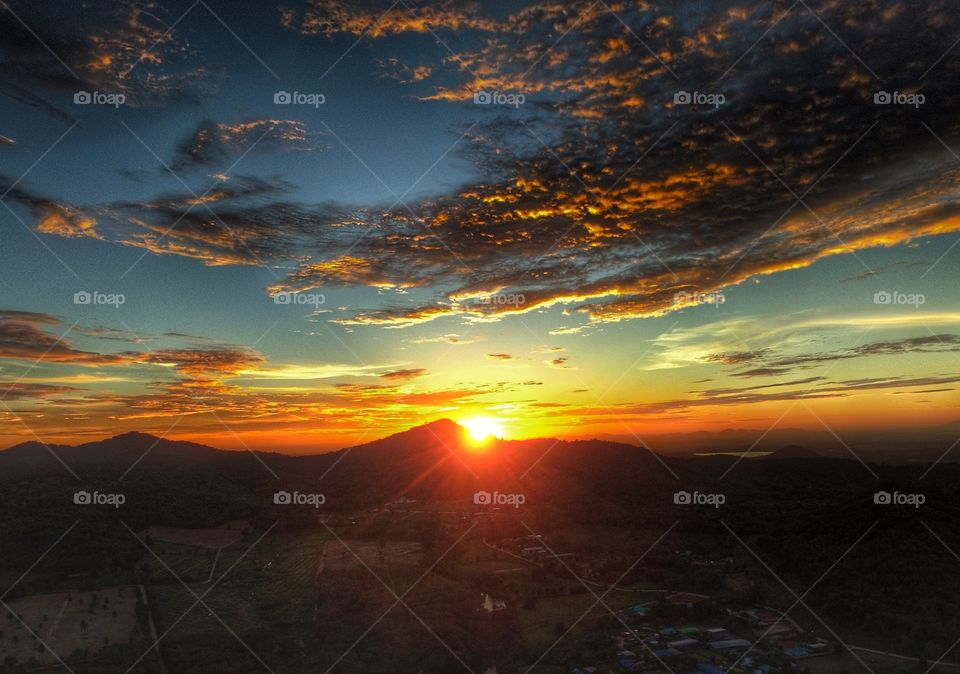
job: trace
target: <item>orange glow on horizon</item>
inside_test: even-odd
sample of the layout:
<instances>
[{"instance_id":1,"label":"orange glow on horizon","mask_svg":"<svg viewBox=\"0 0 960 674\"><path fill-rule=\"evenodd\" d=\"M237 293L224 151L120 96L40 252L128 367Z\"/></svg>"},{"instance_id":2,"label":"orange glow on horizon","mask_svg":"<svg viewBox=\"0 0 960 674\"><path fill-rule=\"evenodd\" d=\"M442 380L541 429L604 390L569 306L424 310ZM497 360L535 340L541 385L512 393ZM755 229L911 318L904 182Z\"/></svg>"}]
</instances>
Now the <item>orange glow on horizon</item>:
<instances>
[{"instance_id":1,"label":"orange glow on horizon","mask_svg":"<svg viewBox=\"0 0 960 674\"><path fill-rule=\"evenodd\" d=\"M503 431L501 423L496 419L489 417L474 417L461 420L458 423L467 429L471 443L476 447L481 447L485 445L493 438L502 437Z\"/></svg>"}]
</instances>

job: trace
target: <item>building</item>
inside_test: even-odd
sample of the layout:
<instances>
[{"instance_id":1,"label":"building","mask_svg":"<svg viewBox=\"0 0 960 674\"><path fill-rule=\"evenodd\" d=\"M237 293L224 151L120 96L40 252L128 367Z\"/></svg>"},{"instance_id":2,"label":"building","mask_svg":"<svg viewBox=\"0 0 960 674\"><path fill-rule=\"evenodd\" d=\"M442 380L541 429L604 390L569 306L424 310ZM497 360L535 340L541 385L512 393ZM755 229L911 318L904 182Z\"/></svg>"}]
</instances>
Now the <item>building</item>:
<instances>
[{"instance_id":1,"label":"building","mask_svg":"<svg viewBox=\"0 0 960 674\"><path fill-rule=\"evenodd\" d=\"M696 639L688 637L673 641L667 643L669 648L681 650L694 647L699 646L700 642Z\"/></svg>"},{"instance_id":2,"label":"building","mask_svg":"<svg viewBox=\"0 0 960 674\"><path fill-rule=\"evenodd\" d=\"M724 650L745 649L751 647L751 642L744 639L726 639L724 640L720 640L714 641L709 644L712 649L717 650Z\"/></svg>"},{"instance_id":3,"label":"building","mask_svg":"<svg viewBox=\"0 0 960 674\"><path fill-rule=\"evenodd\" d=\"M709 641L724 640L729 638L729 632L724 628L716 627L718 628L710 628L704 631L704 636Z\"/></svg>"}]
</instances>

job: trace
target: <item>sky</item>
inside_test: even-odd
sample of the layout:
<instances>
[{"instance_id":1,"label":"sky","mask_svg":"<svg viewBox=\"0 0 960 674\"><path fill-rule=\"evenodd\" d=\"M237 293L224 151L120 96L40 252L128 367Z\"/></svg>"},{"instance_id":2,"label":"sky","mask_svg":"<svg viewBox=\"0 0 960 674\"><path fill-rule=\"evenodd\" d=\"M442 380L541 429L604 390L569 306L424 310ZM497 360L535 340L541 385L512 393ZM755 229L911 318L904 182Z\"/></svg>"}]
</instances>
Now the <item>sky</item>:
<instances>
[{"instance_id":1,"label":"sky","mask_svg":"<svg viewBox=\"0 0 960 674\"><path fill-rule=\"evenodd\" d=\"M837 433L866 428L930 428L958 421L960 373L960 135L956 115L960 28L953 3L795 2L356 2L33 2L4 0L0 10L0 447L32 439L73 443L135 430L225 447L301 452L341 448L439 418L492 417L505 437L631 437L732 428L806 428Z\"/></svg>"}]
</instances>

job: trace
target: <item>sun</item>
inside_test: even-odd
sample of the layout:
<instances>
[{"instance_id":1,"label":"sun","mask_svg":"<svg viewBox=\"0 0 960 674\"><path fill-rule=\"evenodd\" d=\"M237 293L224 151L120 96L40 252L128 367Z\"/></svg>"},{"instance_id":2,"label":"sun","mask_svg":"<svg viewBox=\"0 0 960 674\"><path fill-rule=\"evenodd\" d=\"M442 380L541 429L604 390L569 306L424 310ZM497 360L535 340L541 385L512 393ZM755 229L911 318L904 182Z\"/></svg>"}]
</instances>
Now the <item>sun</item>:
<instances>
[{"instance_id":1,"label":"sun","mask_svg":"<svg viewBox=\"0 0 960 674\"><path fill-rule=\"evenodd\" d=\"M459 423L467 429L471 440L475 444L481 444L485 443L492 437L500 437L503 433L502 426L498 420L488 417L475 417L462 420Z\"/></svg>"}]
</instances>

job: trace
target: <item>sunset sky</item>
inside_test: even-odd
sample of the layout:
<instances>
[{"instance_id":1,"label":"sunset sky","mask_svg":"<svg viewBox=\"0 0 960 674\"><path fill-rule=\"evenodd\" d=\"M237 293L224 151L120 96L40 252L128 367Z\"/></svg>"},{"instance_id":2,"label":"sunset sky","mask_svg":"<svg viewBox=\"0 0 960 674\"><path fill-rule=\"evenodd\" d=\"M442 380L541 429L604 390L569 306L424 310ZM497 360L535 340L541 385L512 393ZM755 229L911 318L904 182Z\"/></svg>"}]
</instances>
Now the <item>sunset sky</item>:
<instances>
[{"instance_id":1,"label":"sunset sky","mask_svg":"<svg viewBox=\"0 0 960 674\"><path fill-rule=\"evenodd\" d=\"M7 0L0 9L0 447L31 439L74 443L135 430L233 448L315 452L372 439L438 418L497 417L507 437L620 435L640 440L659 433L777 426L832 430L939 425L960 420L960 123L957 118L960 36L953 3L627 1L504 3L377 1L47 3Z\"/></svg>"}]
</instances>

